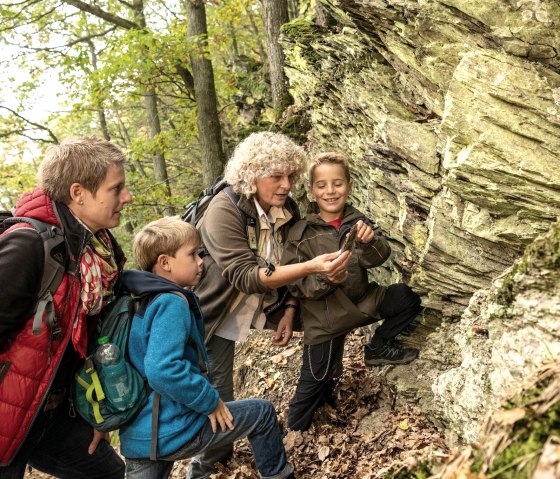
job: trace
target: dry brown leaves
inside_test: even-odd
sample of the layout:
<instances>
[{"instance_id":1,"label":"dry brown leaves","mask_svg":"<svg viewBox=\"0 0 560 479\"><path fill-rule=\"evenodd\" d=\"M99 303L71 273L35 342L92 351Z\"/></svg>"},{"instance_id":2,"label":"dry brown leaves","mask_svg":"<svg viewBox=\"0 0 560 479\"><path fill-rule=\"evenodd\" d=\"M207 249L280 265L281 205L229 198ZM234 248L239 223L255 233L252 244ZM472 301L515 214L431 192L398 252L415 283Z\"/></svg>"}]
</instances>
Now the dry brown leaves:
<instances>
[{"instance_id":1,"label":"dry brown leaves","mask_svg":"<svg viewBox=\"0 0 560 479\"><path fill-rule=\"evenodd\" d=\"M295 464L296 477L303 479L359 478L364 479L382 478L389 470L393 473L412 468L421 461L446 455L447 449L442 432L424 418L417 406L401 401L395 401L397 393L379 368L368 369L364 366L362 356L363 336L358 332L348 336L344 361L344 373L337 387L337 408L326 406L317 412L312 428L305 432L287 431L284 442L289 459ZM279 413L280 424L284 425L288 403L294 391L301 365L302 344L300 337L293 340L288 349L280 350L271 345L270 333L254 332L247 343L239 348L236 355L236 373L237 397L263 397L273 401ZM221 467L215 479L258 479L248 442L244 440L236 443L234 457L226 467ZM188 460L175 464L172 478L184 478Z\"/></svg>"}]
</instances>

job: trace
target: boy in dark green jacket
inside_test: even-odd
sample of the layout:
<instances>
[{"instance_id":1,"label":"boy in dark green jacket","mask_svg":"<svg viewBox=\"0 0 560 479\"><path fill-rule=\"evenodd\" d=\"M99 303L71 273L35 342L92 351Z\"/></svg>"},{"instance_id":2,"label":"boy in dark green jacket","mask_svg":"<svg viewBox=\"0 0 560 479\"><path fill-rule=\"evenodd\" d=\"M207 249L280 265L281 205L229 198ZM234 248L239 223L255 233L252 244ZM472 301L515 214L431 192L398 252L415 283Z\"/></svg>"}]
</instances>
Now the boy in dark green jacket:
<instances>
[{"instance_id":1,"label":"boy in dark green jacket","mask_svg":"<svg viewBox=\"0 0 560 479\"><path fill-rule=\"evenodd\" d=\"M370 366L378 366L409 363L418 356L418 349L403 347L393 339L421 312L420 297L404 284L396 284L385 287L368 281L367 269L382 265L390 256L390 248L385 238L372 228L371 223L360 211L345 203L352 189L347 159L339 153L325 153L317 156L309 171L309 189L315 201L306 217L291 228L285 245L282 264L293 264L303 262L320 254L339 250L352 225L357 225L356 244L342 282L336 285L320 274L307 276L288 286L292 295L300 300L304 337L303 364L298 385L289 407L288 426L293 430L305 430L309 428L315 411L326 402L333 403L334 378L340 376L345 336L350 330L384 319L383 323L377 328L369 343L365 345L364 362Z\"/></svg>"}]
</instances>

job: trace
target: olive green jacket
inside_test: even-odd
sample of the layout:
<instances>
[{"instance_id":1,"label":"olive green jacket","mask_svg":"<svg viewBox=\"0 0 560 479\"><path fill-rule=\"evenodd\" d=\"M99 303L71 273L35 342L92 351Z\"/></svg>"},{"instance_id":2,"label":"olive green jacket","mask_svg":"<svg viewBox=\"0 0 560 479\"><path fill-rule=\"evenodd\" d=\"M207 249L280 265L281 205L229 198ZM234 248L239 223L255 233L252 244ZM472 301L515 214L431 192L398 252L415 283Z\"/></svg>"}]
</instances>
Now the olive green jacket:
<instances>
[{"instance_id":1,"label":"olive green jacket","mask_svg":"<svg viewBox=\"0 0 560 479\"><path fill-rule=\"evenodd\" d=\"M236 206L224 191L221 191L210 203L199 228L207 254L203 257L204 271L200 282L195 291L199 298L205 325L205 341L209 340L219 326L226 318L232 303L241 292L248 294L263 294L272 291L260 281L258 274L260 266L256 255L250 244L247 227L252 228L256 233L256 244L260 231L260 224L254 200L241 197ZM289 197L284 207L292 214L292 219L280 228L283 240L287 235L288 229L300 218L297 204ZM274 327L268 323L267 327Z\"/></svg>"},{"instance_id":2,"label":"olive green jacket","mask_svg":"<svg viewBox=\"0 0 560 479\"><path fill-rule=\"evenodd\" d=\"M349 262L347 280L339 285L331 284L324 275L314 274L297 281L288 287L292 295L300 299L305 344L319 344L346 333L358 326L374 322L380 304L387 288L368 282L368 269L382 265L390 256L390 246L378 229L374 229L375 235L372 241L368 244L357 243ZM361 219L372 227L372 222L356 209L347 204L344 213L344 217L339 230L325 222L317 213L311 213L291 227L284 248L282 264L293 264L307 261L321 254L338 251L351 226ZM316 210L316 204L312 203L311 208Z\"/></svg>"}]
</instances>

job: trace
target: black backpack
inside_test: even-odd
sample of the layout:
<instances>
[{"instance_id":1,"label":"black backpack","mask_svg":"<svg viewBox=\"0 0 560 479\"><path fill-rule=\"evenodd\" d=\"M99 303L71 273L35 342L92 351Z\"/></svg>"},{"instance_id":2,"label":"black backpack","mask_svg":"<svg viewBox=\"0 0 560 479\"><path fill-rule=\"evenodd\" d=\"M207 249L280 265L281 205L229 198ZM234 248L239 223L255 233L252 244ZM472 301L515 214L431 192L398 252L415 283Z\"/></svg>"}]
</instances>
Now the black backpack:
<instances>
[{"instance_id":1,"label":"black backpack","mask_svg":"<svg viewBox=\"0 0 560 479\"><path fill-rule=\"evenodd\" d=\"M236 206L240 198L222 176L221 176L216 179L213 185L202 190L196 200L194 200L185 206L185 211L181 216L182 220L196 227L200 226L200 224L211 201L220 191L224 190L234 205Z\"/></svg>"},{"instance_id":2,"label":"black backpack","mask_svg":"<svg viewBox=\"0 0 560 479\"><path fill-rule=\"evenodd\" d=\"M236 206L240 198L238 194L234 192L232 188L221 175L216 180L213 185L202 190L197 198L185 206L185 210L181 216L182 220L193 225L197 228L201 225L204 215L211 201L217 194L223 190L234 205ZM256 223L254 219L246 214L243 210L239 209L245 223L246 228L251 227L255 228ZM208 254L206 248L202 247L199 253L202 258ZM256 238L256 244L258 244L258 238Z\"/></svg>"},{"instance_id":3,"label":"black backpack","mask_svg":"<svg viewBox=\"0 0 560 479\"><path fill-rule=\"evenodd\" d=\"M33 334L40 334L43 314L45 313L46 324L51 329L51 333L55 338L60 332L54 312L53 303L53 296L58 288L67 269L68 257L64 235L62 229L51 224L36 219L24 217L14 217L10 211L0 211L0 235L4 234L12 225L19 223L29 224L38 235L43 243L44 259L43 273L36 306L34 310Z\"/></svg>"}]
</instances>

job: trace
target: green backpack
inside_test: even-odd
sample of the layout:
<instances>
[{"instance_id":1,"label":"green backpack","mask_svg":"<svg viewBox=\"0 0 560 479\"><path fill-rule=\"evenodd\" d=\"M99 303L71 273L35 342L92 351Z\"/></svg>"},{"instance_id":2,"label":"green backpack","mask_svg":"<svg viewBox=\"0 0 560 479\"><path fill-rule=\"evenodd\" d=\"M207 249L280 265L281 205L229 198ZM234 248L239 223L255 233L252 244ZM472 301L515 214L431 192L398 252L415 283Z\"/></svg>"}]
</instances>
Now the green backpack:
<instances>
[{"instance_id":1,"label":"green backpack","mask_svg":"<svg viewBox=\"0 0 560 479\"><path fill-rule=\"evenodd\" d=\"M155 296L136 298L128 294L123 294L107 305L103 313L98 334L95 339L105 336L109 338L111 343L117 345L121 353L119 361L116 365L107 365L96 367L93 358L98 345L96 340L90 344L89 354L83 365L77 372L72 387L72 397L74 406L78 414L87 422L96 429L103 432L116 430L133 419L148 402L148 396L152 391L147 382L129 360L128 355L128 340L133 317L138 309L147 305ZM159 404L159 394L155 392L152 415L152 455L157 448L157 427ZM126 398L126 404L122 405L122 399L110 393L115 389L106 386L106 379L115 374L125 380L119 385Z\"/></svg>"},{"instance_id":2,"label":"green backpack","mask_svg":"<svg viewBox=\"0 0 560 479\"><path fill-rule=\"evenodd\" d=\"M147 393L145 380L127 359L127 346L131 323L138 301L129 295L123 295L108 305L102 320L99 337L107 336L111 343L117 345L122 354L116 365L96 367L93 360L94 354L97 348L97 342L90 345L91 350L83 365L76 374L73 389L73 399L76 410L86 421L100 431L112 431L117 429L135 416L147 404ZM124 410L119 402L120 397L111 397L110 389L105 387L106 379L116 371L121 378L126 378L124 385L127 398L127 406Z\"/></svg>"},{"instance_id":3,"label":"green backpack","mask_svg":"<svg viewBox=\"0 0 560 479\"><path fill-rule=\"evenodd\" d=\"M100 326L94 342L90 343L90 349L84 364L77 372L72 387L72 397L74 406L78 414L95 429L106 432L116 430L133 419L147 403L149 394L154 393L152 412L152 441L150 459L155 460L157 455L158 421L160 395L149 386L146 380L128 359L128 342L131 324L135 314L142 317L148 305L161 293L154 293L136 297L128 293L120 296L106 306L101 315ZM117 345L121 353L119 362L115 365L96 367L93 358L98 346L96 339L107 336L111 343ZM125 390L126 406L119 401L120 397L115 397L111 394L112 388L106 386L107 371L114 373L110 368L116 369L119 376L127 379L121 386ZM203 357L192 337L188 342L197 349L199 363L204 374L207 370ZM193 299L176 291L169 291L190 303Z\"/></svg>"}]
</instances>

